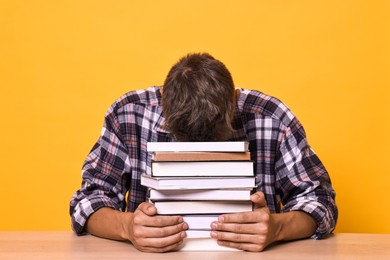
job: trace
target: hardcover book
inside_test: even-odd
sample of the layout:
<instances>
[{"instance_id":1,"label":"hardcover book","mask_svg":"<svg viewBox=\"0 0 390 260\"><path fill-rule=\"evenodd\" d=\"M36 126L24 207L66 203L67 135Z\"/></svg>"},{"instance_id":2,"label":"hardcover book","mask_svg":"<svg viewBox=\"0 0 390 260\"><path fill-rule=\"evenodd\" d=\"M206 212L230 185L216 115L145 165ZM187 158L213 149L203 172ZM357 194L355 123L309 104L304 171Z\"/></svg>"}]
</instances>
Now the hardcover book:
<instances>
[{"instance_id":1,"label":"hardcover book","mask_svg":"<svg viewBox=\"0 0 390 260\"><path fill-rule=\"evenodd\" d=\"M182 190L205 189L217 189L240 188L251 188L255 187L255 177L153 177L142 173L141 178L141 185L158 190Z\"/></svg>"},{"instance_id":2,"label":"hardcover book","mask_svg":"<svg viewBox=\"0 0 390 260\"><path fill-rule=\"evenodd\" d=\"M222 142L147 142L147 152L162 152L160 151L168 152L176 152L178 151L185 152L183 151L192 152L244 152L248 151L249 143L244 141L226 141Z\"/></svg>"},{"instance_id":3,"label":"hardcover book","mask_svg":"<svg viewBox=\"0 0 390 260\"><path fill-rule=\"evenodd\" d=\"M153 203L157 210L157 214L164 215L173 215L196 214L217 214L232 213L252 211L252 201L157 201Z\"/></svg>"},{"instance_id":4,"label":"hardcover book","mask_svg":"<svg viewBox=\"0 0 390 260\"><path fill-rule=\"evenodd\" d=\"M230 161L241 161L250 160L250 152L153 152L152 155L152 160L157 161L223 161L221 160Z\"/></svg>"},{"instance_id":5,"label":"hardcover book","mask_svg":"<svg viewBox=\"0 0 390 260\"><path fill-rule=\"evenodd\" d=\"M154 161L152 164L152 176L166 177L179 176L222 176L254 176L254 170L253 161L184 161L165 161L161 162Z\"/></svg>"},{"instance_id":6,"label":"hardcover book","mask_svg":"<svg viewBox=\"0 0 390 260\"><path fill-rule=\"evenodd\" d=\"M189 227L190 230L211 230L211 223L218 220L218 216L220 215L183 215L183 221L187 223Z\"/></svg>"},{"instance_id":7,"label":"hardcover book","mask_svg":"<svg viewBox=\"0 0 390 260\"><path fill-rule=\"evenodd\" d=\"M211 230L195 230L187 229L186 232L187 238L210 238L211 236L210 237Z\"/></svg>"},{"instance_id":8,"label":"hardcover book","mask_svg":"<svg viewBox=\"0 0 390 260\"><path fill-rule=\"evenodd\" d=\"M233 248L225 247L218 245L217 240L213 238L209 237L207 238L185 238L184 241L183 245L177 250L180 251L243 251L238 249Z\"/></svg>"},{"instance_id":9,"label":"hardcover book","mask_svg":"<svg viewBox=\"0 0 390 260\"><path fill-rule=\"evenodd\" d=\"M166 200L250 200L252 188L245 188L241 189L222 189L200 190L150 190L150 194L149 199L153 201Z\"/></svg>"}]
</instances>

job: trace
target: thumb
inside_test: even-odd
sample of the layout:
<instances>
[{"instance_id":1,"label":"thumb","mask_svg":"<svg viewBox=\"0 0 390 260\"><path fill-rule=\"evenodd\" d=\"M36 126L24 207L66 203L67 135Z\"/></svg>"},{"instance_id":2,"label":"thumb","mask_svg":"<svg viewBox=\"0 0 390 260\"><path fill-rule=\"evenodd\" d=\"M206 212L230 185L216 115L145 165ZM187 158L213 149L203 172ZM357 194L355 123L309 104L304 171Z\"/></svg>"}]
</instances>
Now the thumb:
<instances>
[{"instance_id":1,"label":"thumb","mask_svg":"<svg viewBox=\"0 0 390 260\"><path fill-rule=\"evenodd\" d=\"M254 209L259 208L267 207L267 203L265 199L265 196L263 192L257 192L251 195L251 201L252 201L254 205Z\"/></svg>"},{"instance_id":2,"label":"thumb","mask_svg":"<svg viewBox=\"0 0 390 260\"><path fill-rule=\"evenodd\" d=\"M157 214L157 210L155 206L153 204L146 202L141 203L138 207L137 210L139 210L145 214L149 216L152 216Z\"/></svg>"}]
</instances>

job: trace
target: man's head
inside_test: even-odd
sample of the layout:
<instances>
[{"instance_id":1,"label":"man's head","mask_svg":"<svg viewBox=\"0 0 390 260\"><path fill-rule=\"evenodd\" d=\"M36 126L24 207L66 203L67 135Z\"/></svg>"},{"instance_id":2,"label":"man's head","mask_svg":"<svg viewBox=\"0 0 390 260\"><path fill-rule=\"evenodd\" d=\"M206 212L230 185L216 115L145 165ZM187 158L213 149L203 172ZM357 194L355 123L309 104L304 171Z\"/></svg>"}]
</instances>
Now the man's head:
<instances>
[{"instance_id":1,"label":"man's head","mask_svg":"<svg viewBox=\"0 0 390 260\"><path fill-rule=\"evenodd\" d=\"M235 105L235 93L234 84L230 73L223 63L217 60L207 53L200 54L190 54L180 59L170 70L163 86L162 101L163 111L166 122L165 128L179 141L219 141L226 140L229 136L232 130L231 123Z\"/></svg>"}]
</instances>

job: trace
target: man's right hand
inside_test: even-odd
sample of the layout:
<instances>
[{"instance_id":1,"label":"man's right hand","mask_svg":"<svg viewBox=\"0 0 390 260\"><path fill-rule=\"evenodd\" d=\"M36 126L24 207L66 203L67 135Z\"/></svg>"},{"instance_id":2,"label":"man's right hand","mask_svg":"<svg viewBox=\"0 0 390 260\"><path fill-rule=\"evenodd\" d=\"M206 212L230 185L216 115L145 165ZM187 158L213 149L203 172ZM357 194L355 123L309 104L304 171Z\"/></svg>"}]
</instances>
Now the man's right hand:
<instances>
[{"instance_id":1,"label":"man's right hand","mask_svg":"<svg viewBox=\"0 0 390 260\"><path fill-rule=\"evenodd\" d=\"M86 231L93 235L105 238L117 240L126 240L131 242L138 250L146 252L165 252L173 250L183 243L183 239L186 235L185 231L188 227L187 223L183 222L182 216L161 216L157 215L157 210L152 204L144 202L136 209L134 213L130 212L123 212L107 207L100 208L89 217L86 226Z\"/></svg>"},{"instance_id":2,"label":"man's right hand","mask_svg":"<svg viewBox=\"0 0 390 260\"><path fill-rule=\"evenodd\" d=\"M165 252L173 250L183 243L183 239L186 235L185 230L188 230L188 225L184 222L182 216L161 216L157 215L157 209L151 204L145 202L141 204L131 216L127 226L128 234L128 238L138 250L146 252Z\"/></svg>"}]
</instances>

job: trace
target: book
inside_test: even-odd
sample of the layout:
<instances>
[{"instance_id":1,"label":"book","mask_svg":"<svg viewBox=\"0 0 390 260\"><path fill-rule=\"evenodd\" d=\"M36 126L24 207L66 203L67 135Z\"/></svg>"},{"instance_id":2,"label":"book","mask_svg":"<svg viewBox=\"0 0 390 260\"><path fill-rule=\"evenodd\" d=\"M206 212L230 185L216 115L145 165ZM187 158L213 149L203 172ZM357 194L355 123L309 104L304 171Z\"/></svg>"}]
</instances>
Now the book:
<instances>
[{"instance_id":1,"label":"book","mask_svg":"<svg viewBox=\"0 0 390 260\"><path fill-rule=\"evenodd\" d=\"M166 161L162 162L152 161L152 176L163 177L182 176L180 177L191 176L210 176L208 177L217 176L254 176L254 170L253 161L200 161L170 162Z\"/></svg>"},{"instance_id":2,"label":"book","mask_svg":"<svg viewBox=\"0 0 390 260\"><path fill-rule=\"evenodd\" d=\"M190 230L211 230L211 223L218 220L218 216L220 215L183 215L183 221L187 223L189 227Z\"/></svg>"},{"instance_id":3,"label":"book","mask_svg":"<svg viewBox=\"0 0 390 260\"><path fill-rule=\"evenodd\" d=\"M217 240L213 238L209 237L205 238L186 238L185 237L184 242L178 249L178 251L243 251L238 249L227 247L225 247L218 245Z\"/></svg>"},{"instance_id":4,"label":"book","mask_svg":"<svg viewBox=\"0 0 390 260\"><path fill-rule=\"evenodd\" d=\"M251 188L255 187L255 177L195 177L153 177L145 174L141 174L141 185L158 190L162 190L201 189L211 189L234 188Z\"/></svg>"},{"instance_id":5,"label":"book","mask_svg":"<svg viewBox=\"0 0 390 260\"><path fill-rule=\"evenodd\" d=\"M252 201L157 201L153 203L157 210L157 214L164 215L173 215L196 214L217 214L230 213L245 212L252 211Z\"/></svg>"},{"instance_id":6,"label":"book","mask_svg":"<svg viewBox=\"0 0 390 260\"><path fill-rule=\"evenodd\" d=\"M152 160L157 161L219 161L223 160L234 161L241 161L250 160L250 152L152 152Z\"/></svg>"},{"instance_id":7,"label":"book","mask_svg":"<svg viewBox=\"0 0 390 260\"><path fill-rule=\"evenodd\" d=\"M221 142L147 142L147 151L150 152L162 152L160 151L171 152L183 151L192 152L244 152L248 151L249 147L249 143L244 141L225 141Z\"/></svg>"},{"instance_id":8,"label":"book","mask_svg":"<svg viewBox=\"0 0 390 260\"><path fill-rule=\"evenodd\" d=\"M186 231L186 237L189 238L210 238L211 236L210 237L211 230L193 230L189 229L187 230Z\"/></svg>"},{"instance_id":9,"label":"book","mask_svg":"<svg viewBox=\"0 0 390 260\"><path fill-rule=\"evenodd\" d=\"M201 190L150 190L150 194L149 199L153 201L164 200L250 200L252 188L245 188L241 189L223 189Z\"/></svg>"}]
</instances>

